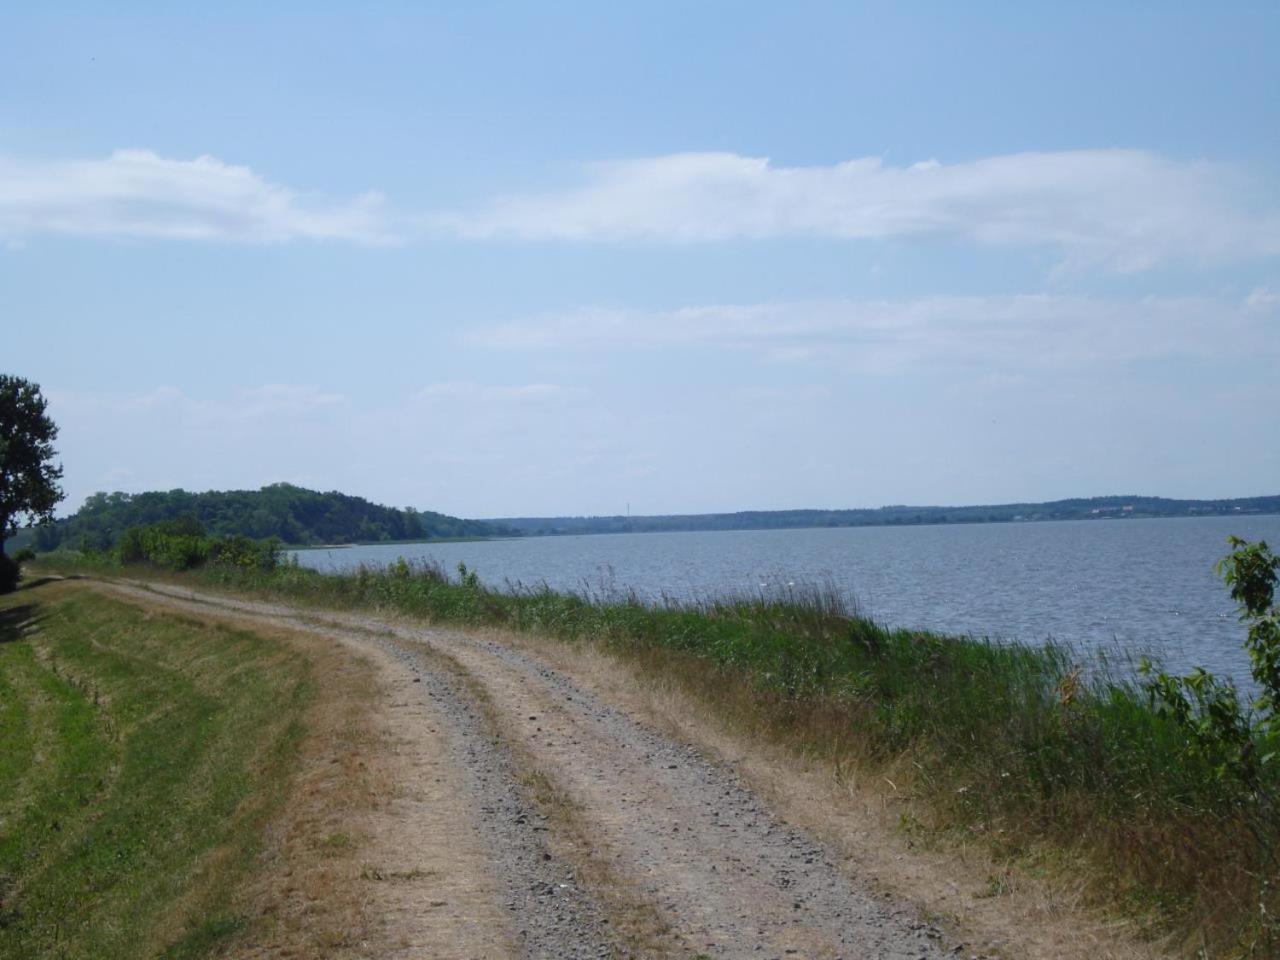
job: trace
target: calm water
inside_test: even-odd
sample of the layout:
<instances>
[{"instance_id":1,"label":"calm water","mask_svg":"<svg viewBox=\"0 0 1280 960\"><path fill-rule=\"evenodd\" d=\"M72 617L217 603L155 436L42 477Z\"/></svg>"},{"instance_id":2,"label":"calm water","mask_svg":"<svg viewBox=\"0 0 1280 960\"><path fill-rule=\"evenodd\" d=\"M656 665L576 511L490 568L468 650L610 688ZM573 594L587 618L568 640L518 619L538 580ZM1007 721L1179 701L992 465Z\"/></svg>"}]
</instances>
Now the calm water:
<instances>
[{"instance_id":1,"label":"calm water","mask_svg":"<svg viewBox=\"0 0 1280 960\"><path fill-rule=\"evenodd\" d=\"M546 583L555 589L603 592L632 589L645 598L700 598L784 585L833 584L865 613L886 624L1031 642L1050 637L1088 648L1120 646L1131 653L1155 652L1179 670L1198 664L1245 681L1249 665L1241 647L1244 634L1225 589L1211 567L1225 553L1228 534L1280 544L1280 517L1216 518L798 530L601 535L437 544L396 544L298 552L301 564L325 570L346 570L361 564L386 564L398 558L438 560L450 573L463 561L490 585Z\"/></svg>"}]
</instances>

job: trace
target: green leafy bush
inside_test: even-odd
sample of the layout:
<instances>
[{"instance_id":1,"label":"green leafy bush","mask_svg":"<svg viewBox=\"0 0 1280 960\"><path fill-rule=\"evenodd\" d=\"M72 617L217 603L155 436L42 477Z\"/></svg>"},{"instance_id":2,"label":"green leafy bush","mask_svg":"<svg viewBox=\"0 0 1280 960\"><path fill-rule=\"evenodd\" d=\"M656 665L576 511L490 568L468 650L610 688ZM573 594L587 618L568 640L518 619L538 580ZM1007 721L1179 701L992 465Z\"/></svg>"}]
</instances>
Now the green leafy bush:
<instances>
[{"instance_id":1,"label":"green leafy bush","mask_svg":"<svg viewBox=\"0 0 1280 960\"><path fill-rule=\"evenodd\" d=\"M208 565L246 570L272 571L280 564L283 552L278 540L274 537L258 541L241 535L209 537L195 518L180 518L144 527L134 527L125 531L116 550L116 556L121 564L148 564L174 571L184 571Z\"/></svg>"},{"instance_id":2,"label":"green leafy bush","mask_svg":"<svg viewBox=\"0 0 1280 960\"><path fill-rule=\"evenodd\" d=\"M1265 541L1251 543L1231 536L1232 552L1216 566L1240 607L1240 619L1249 626L1245 645L1250 655L1252 676L1262 692L1248 705L1242 704L1234 686L1199 667L1182 677L1157 670L1147 661L1142 666L1147 694L1154 709L1171 717L1186 735L1186 750L1207 759L1218 780L1234 780L1247 789L1260 788L1263 769L1275 763L1280 755L1280 621L1273 597L1280 573L1280 557L1273 555Z\"/></svg>"}]
</instances>

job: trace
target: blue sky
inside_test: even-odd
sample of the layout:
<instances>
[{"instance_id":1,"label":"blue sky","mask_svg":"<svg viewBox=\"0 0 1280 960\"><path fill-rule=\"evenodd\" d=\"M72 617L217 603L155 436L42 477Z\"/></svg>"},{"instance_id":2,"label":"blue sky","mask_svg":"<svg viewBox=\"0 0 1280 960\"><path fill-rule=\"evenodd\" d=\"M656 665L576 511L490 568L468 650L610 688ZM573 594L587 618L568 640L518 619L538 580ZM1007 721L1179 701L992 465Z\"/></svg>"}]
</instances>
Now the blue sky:
<instances>
[{"instance_id":1,"label":"blue sky","mask_svg":"<svg viewBox=\"0 0 1280 960\"><path fill-rule=\"evenodd\" d=\"M469 516L634 512L1002 501L1127 492L1211 498L1280 490L1280 97L1280 8L1273 4L643 4L309 5L224 5L190 17L159 6L46 5L7 17L0 48L0 297L5 369L39 381L53 402L70 508L96 489L251 487L280 479Z\"/></svg>"}]
</instances>

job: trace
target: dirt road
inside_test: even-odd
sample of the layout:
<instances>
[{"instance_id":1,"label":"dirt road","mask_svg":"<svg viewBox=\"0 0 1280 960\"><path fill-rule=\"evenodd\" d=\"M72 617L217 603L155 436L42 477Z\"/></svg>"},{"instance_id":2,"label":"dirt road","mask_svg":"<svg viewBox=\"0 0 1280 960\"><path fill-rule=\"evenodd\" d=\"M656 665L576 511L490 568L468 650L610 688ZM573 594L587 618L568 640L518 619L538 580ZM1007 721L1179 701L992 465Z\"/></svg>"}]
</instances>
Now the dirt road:
<instances>
[{"instance_id":1,"label":"dirt road","mask_svg":"<svg viewBox=\"0 0 1280 960\"><path fill-rule=\"evenodd\" d=\"M103 588L196 615L225 617L325 635L375 663L383 701L372 705L400 755L393 798L370 824L372 872L401 881L376 885L369 908L382 926L383 956L447 958L511 957L919 958L984 955L954 942L913 908L870 889L848 857L783 819L731 767L700 748L671 735L594 684L585 683L534 645L368 615L303 610L166 586L113 583Z\"/></svg>"}]
</instances>

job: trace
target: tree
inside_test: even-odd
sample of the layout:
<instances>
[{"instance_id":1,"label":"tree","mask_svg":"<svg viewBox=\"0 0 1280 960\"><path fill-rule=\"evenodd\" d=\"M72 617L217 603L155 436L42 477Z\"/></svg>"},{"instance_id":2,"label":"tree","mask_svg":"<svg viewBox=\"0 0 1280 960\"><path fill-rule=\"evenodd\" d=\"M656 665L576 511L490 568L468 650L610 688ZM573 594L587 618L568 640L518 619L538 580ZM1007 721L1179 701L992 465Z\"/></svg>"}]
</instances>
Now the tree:
<instances>
[{"instance_id":1,"label":"tree","mask_svg":"<svg viewBox=\"0 0 1280 960\"><path fill-rule=\"evenodd\" d=\"M46 414L47 402L37 385L19 377L0 374L0 563L6 566L13 563L4 554L3 541L14 534L21 523L45 522L52 519L52 511L64 495L58 484L63 469L53 463L57 427ZM0 591L4 591L7 578L0 571Z\"/></svg>"}]
</instances>

